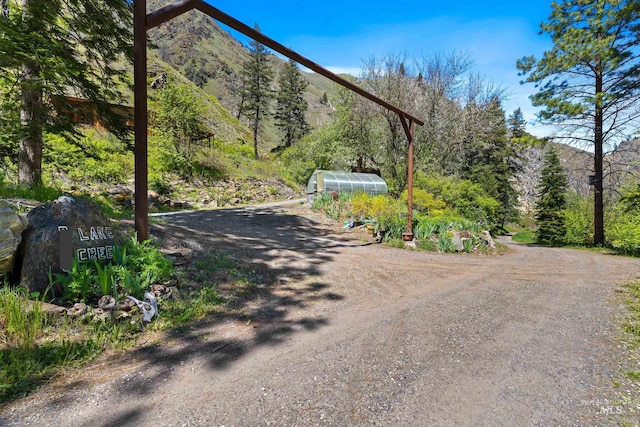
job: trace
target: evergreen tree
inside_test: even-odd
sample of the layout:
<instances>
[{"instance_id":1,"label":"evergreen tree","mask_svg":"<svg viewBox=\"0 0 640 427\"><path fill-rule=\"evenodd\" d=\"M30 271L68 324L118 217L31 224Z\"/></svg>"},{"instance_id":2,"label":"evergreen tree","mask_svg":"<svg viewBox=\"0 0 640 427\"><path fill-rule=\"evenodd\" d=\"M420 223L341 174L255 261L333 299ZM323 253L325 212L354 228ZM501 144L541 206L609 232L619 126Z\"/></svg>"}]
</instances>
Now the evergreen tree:
<instances>
[{"instance_id":1,"label":"evergreen tree","mask_svg":"<svg viewBox=\"0 0 640 427\"><path fill-rule=\"evenodd\" d=\"M512 138L520 138L526 135L526 121L522 112L520 108L517 108L509 117L507 121L509 131Z\"/></svg>"},{"instance_id":2,"label":"evergreen tree","mask_svg":"<svg viewBox=\"0 0 640 427\"><path fill-rule=\"evenodd\" d=\"M552 3L552 13L547 22L541 25L541 33L549 34L554 46L538 60L532 56L519 59L517 66L523 75L527 75L526 82L534 82L539 89L531 98L534 105L544 107L538 116L544 121L561 126L560 130L568 140L593 146L595 178L594 189L594 244L604 245L603 160L603 146L617 138L625 138L628 133L637 130L640 120L640 111L637 107L640 97L640 9L638 0L566 0Z\"/></svg>"},{"instance_id":3,"label":"evergreen tree","mask_svg":"<svg viewBox=\"0 0 640 427\"><path fill-rule=\"evenodd\" d=\"M308 107L307 102L304 97L304 92L308 85L308 81L304 80L296 64L293 60L289 60L284 66L279 79L280 86L277 96L277 102L275 115L276 125L282 132L282 141L285 147L289 147L309 132L310 128L305 118L305 114Z\"/></svg>"},{"instance_id":4,"label":"evergreen tree","mask_svg":"<svg viewBox=\"0 0 640 427\"><path fill-rule=\"evenodd\" d=\"M241 102L239 110L239 116L243 115L249 119L252 123L254 146L255 158L259 160L258 141L258 133L264 119L270 115L270 103L273 98L273 91L271 87L274 76L274 73L269 62L269 54L265 46L257 41L251 40L248 47L250 56L243 66L242 73L243 81L241 93ZM253 29L260 31L259 26L256 24Z\"/></svg>"},{"instance_id":5,"label":"evergreen tree","mask_svg":"<svg viewBox=\"0 0 640 427\"><path fill-rule=\"evenodd\" d=\"M541 180L538 187L539 195L536 205L536 213L535 217L538 225L537 236L537 242L551 244L562 242L565 236L566 232L562 211L566 205L566 193L568 185L566 174L560 162L556 147L551 147L548 151L545 157L545 166L541 173Z\"/></svg>"},{"instance_id":6,"label":"evergreen tree","mask_svg":"<svg viewBox=\"0 0 640 427\"><path fill-rule=\"evenodd\" d=\"M65 113L69 108L65 96L75 96L87 99L108 129L123 137L127 136L126 118L110 107L110 103L122 104L126 73L121 60L132 57L132 4L126 0L23 0L19 3L2 1L2 17L0 21L0 89L4 102L0 105L2 116L12 117L14 111L19 111L19 125L5 119L0 120L0 133L17 133L14 139L19 139L18 180L21 185L41 185L43 131L73 132L73 127ZM17 92L20 96L12 97Z\"/></svg>"},{"instance_id":7,"label":"evergreen tree","mask_svg":"<svg viewBox=\"0 0 640 427\"><path fill-rule=\"evenodd\" d=\"M518 212L517 208L518 200L517 193L512 183L516 168L516 161L517 155L507 135L507 128L504 111L502 109L499 99L494 97L482 108L475 106L469 106L469 108L480 108L482 121L486 124L481 132L468 136L466 154L466 163L463 173L464 178L481 185L488 195L501 203L497 213L498 225L502 228L509 222L518 218Z\"/></svg>"}]
</instances>

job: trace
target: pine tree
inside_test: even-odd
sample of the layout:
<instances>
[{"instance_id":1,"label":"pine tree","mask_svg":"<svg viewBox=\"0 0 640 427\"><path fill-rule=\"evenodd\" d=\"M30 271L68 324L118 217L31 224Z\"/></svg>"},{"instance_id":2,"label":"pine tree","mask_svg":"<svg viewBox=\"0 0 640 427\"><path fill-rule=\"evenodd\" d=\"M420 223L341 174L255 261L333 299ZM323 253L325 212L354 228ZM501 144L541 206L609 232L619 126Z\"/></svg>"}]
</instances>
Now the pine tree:
<instances>
[{"instance_id":1,"label":"pine tree","mask_svg":"<svg viewBox=\"0 0 640 427\"><path fill-rule=\"evenodd\" d=\"M520 138L526 135L526 121L522 112L520 108L517 108L509 117L507 121L509 131L512 138Z\"/></svg>"},{"instance_id":2,"label":"pine tree","mask_svg":"<svg viewBox=\"0 0 640 427\"><path fill-rule=\"evenodd\" d=\"M466 152L466 164L464 170L463 177L481 185L488 195L501 203L497 213L498 225L503 229L508 222L518 219L518 212L517 208L518 200L517 193L512 182L516 169L515 159L517 155L507 135L507 128L504 111L498 98L494 97L482 108L480 113L485 125L483 131L468 137Z\"/></svg>"},{"instance_id":3,"label":"pine tree","mask_svg":"<svg viewBox=\"0 0 640 427\"><path fill-rule=\"evenodd\" d=\"M274 116L276 121L276 125L282 132L282 141L285 147L289 147L309 132L310 128L305 118L305 114L308 107L307 102L304 97L304 92L308 85L308 81L304 80L296 64L293 60L289 60L284 66L279 79L280 87L277 96L276 112Z\"/></svg>"},{"instance_id":4,"label":"pine tree","mask_svg":"<svg viewBox=\"0 0 640 427\"><path fill-rule=\"evenodd\" d=\"M538 227L537 234L537 241L541 243L550 244L554 244L562 242L566 233L566 229L561 211L566 207L566 193L568 185L566 174L560 162L556 147L551 147L548 151L545 157L545 166L541 173L541 179L538 187L539 195L536 205L536 218Z\"/></svg>"},{"instance_id":5,"label":"pine tree","mask_svg":"<svg viewBox=\"0 0 640 427\"><path fill-rule=\"evenodd\" d=\"M107 128L123 138L127 136L126 118L112 109L109 103L122 104L126 73L121 60L132 57L132 2L125 0L84 1L80 0L23 0L19 3L3 1L0 23L0 81L12 89L0 95L7 100L18 89L20 96L12 100L20 116L19 131L18 180L21 185L41 185L43 131L73 132L73 126L63 112L70 107L64 103L67 95L85 98L96 111ZM0 120L0 133L17 128L14 123ZM3 111L14 108L9 104L0 105Z\"/></svg>"},{"instance_id":6,"label":"pine tree","mask_svg":"<svg viewBox=\"0 0 640 427\"><path fill-rule=\"evenodd\" d=\"M259 160L258 141L258 133L264 119L270 115L270 103L273 98L273 92L271 85L274 77L274 73L269 62L269 54L265 46L257 41L251 40L248 47L250 56L248 60L244 63L242 71L243 81L241 93L241 102L239 110L239 116L243 115L249 119L252 123L254 146L255 158ZM259 26L256 24L253 28L259 31Z\"/></svg>"},{"instance_id":7,"label":"pine tree","mask_svg":"<svg viewBox=\"0 0 640 427\"><path fill-rule=\"evenodd\" d=\"M526 82L535 83L539 91L531 97L534 106L545 107L538 115L543 121L561 126L559 130L569 141L593 146L595 179L594 188L594 244L604 245L603 158L603 147L615 139L626 138L629 133L636 131L640 123L640 111L637 107L640 97L640 9L638 0L566 0L552 3L552 13L547 22L541 25L541 33L548 33L554 46L538 60L532 56L520 59L517 64L522 75L527 75Z\"/></svg>"}]
</instances>

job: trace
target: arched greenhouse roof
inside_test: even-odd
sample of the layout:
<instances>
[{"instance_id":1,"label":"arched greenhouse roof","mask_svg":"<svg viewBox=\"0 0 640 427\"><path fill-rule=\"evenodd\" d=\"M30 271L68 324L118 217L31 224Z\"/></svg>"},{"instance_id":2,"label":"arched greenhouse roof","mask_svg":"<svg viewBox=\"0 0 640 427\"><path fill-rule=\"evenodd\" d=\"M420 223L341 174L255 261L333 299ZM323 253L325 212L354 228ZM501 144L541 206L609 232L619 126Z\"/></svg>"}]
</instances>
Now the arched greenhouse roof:
<instances>
[{"instance_id":1,"label":"arched greenhouse roof","mask_svg":"<svg viewBox=\"0 0 640 427\"><path fill-rule=\"evenodd\" d=\"M323 194L335 192L337 193L362 191L371 195L387 194L388 190L386 182L377 174L336 171L316 170L309 180L307 187L307 199L312 202L315 194Z\"/></svg>"}]
</instances>

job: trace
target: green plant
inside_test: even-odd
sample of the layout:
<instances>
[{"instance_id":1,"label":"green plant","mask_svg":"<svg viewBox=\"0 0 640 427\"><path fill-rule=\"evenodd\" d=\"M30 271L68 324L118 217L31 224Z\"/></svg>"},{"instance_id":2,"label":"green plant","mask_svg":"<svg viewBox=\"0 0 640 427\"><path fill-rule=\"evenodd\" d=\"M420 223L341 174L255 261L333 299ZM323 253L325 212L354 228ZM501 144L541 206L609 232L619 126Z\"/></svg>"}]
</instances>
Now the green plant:
<instances>
[{"instance_id":1,"label":"green plant","mask_svg":"<svg viewBox=\"0 0 640 427\"><path fill-rule=\"evenodd\" d=\"M434 242L429 239L419 239L417 243L417 245L418 249L426 251L433 252L437 251L438 248L435 242Z\"/></svg>"},{"instance_id":2,"label":"green plant","mask_svg":"<svg viewBox=\"0 0 640 427\"><path fill-rule=\"evenodd\" d=\"M415 236L417 239L427 240L435 233L438 228L437 224L432 221L424 220L419 222L413 227Z\"/></svg>"},{"instance_id":3,"label":"green plant","mask_svg":"<svg viewBox=\"0 0 640 427\"><path fill-rule=\"evenodd\" d=\"M2 336L0 342L11 343L21 348L28 348L32 346L37 336L41 333L46 322L46 318L41 306L41 302L37 300L29 304L27 296L27 290L23 288L12 290L6 282L0 292L0 321Z\"/></svg>"},{"instance_id":4,"label":"green plant","mask_svg":"<svg viewBox=\"0 0 640 427\"><path fill-rule=\"evenodd\" d=\"M512 236L512 240L515 242L530 244L535 242L536 241L535 234L531 232L522 232L516 234Z\"/></svg>"},{"instance_id":5,"label":"green plant","mask_svg":"<svg viewBox=\"0 0 640 427\"><path fill-rule=\"evenodd\" d=\"M439 252L444 252L446 253L451 252L455 252L456 248L452 241L450 237L448 237L445 232L445 234L443 234L439 235L438 240L438 244L437 244Z\"/></svg>"},{"instance_id":6,"label":"green plant","mask_svg":"<svg viewBox=\"0 0 640 427\"><path fill-rule=\"evenodd\" d=\"M94 261L95 267L97 273L97 277L100 290L102 296L107 295L111 295L117 298L116 287L116 277L115 279L113 268L111 264L106 264L103 269L97 261Z\"/></svg>"},{"instance_id":7,"label":"green plant","mask_svg":"<svg viewBox=\"0 0 640 427\"><path fill-rule=\"evenodd\" d=\"M155 191L159 194L163 196L171 196L173 192L173 189L171 185L162 175L158 174L150 175L149 182L149 188Z\"/></svg>"},{"instance_id":8,"label":"green plant","mask_svg":"<svg viewBox=\"0 0 640 427\"><path fill-rule=\"evenodd\" d=\"M566 195L568 184L566 173L560 161L557 149L552 147L547 153L545 157L545 166L541 173L541 178L538 185L539 197L536 203L536 212L535 216L538 227L536 234L537 241L546 244L557 244L564 241L567 232L565 223L562 213L566 206Z\"/></svg>"},{"instance_id":9,"label":"green plant","mask_svg":"<svg viewBox=\"0 0 640 427\"><path fill-rule=\"evenodd\" d=\"M333 198L331 194L321 194L323 195L316 196L312 204L312 208L315 210L321 210L330 205L333 203Z\"/></svg>"},{"instance_id":10,"label":"green plant","mask_svg":"<svg viewBox=\"0 0 640 427\"><path fill-rule=\"evenodd\" d=\"M69 302L81 301L85 302L108 294L116 296L118 285L125 294L140 298L151 284L168 279L169 275L175 271L171 262L148 241L141 243L133 236L114 249L112 262L102 265L98 261L88 262L80 262L75 258L71 270L67 273L50 276L50 282L52 289L61 288L63 300Z\"/></svg>"},{"instance_id":11,"label":"green plant","mask_svg":"<svg viewBox=\"0 0 640 427\"><path fill-rule=\"evenodd\" d=\"M92 285L94 282L92 267L91 263L80 263L76 257L73 261L71 270L66 274L61 274L49 275L50 285L52 289L61 288L63 300L69 302L86 302L90 297L95 296L92 292Z\"/></svg>"},{"instance_id":12,"label":"green plant","mask_svg":"<svg viewBox=\"0 0 640 427\"><path fill-rule=\"evenodd\" d=\"M463 240L463 251L467 253L469 253L473 252L474 246L473 241L471 240Z\"/></svg>"},{"instance_id":13,"label":"green plant","mask_svg":"<svg viewBox=\"0 0 640 427\"><path fill-rule=\"evenodd\" d=\"M434 195L421 188L413 188L413 208L418 210L418 211L433 215L443 214L447 207L445 201L438 199L436 199ZM408 200L408 190L405 190L402 195L402 201L405 202Z\"/></svg>"},{"instance_id":14,"label":"green plant","mask_svg":"<svg viewBox=\"0 0 640 427\"><path fill-rule=\"evenodd\" d=\"M561 212L563 219L566 231L564 238L565 243L571 245L588 245L593 243L593 214L592 203L589 198L584 197L576 193L569 193L567 197L567 207Z\"/></svg>"},{"instance_id":15,"label":"green plant","mask_svg":"<svg viewBox=\"0 0 640 427\"><path fill-rule=\"evenodd\" d=\"M404 249L405 247L405 243L402 239L396 238L388 238L385 243L386 245L391 247Z\"/></svg>"}]
</instances>

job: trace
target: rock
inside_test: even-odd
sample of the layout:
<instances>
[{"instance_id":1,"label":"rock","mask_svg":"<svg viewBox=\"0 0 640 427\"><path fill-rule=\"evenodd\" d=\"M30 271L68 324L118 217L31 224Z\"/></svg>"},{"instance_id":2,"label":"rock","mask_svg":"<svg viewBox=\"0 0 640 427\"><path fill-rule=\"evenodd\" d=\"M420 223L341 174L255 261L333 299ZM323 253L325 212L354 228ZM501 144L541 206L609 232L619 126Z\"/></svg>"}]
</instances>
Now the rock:
<instances>
[{"instance_id":1,"label":"rock","mask_svg":"<svg viewBox=\"0 0 640 427\"><path fill-rule=\"evenodd\" d=\"M160 200L160 196L157 192L153 191L149 191L148 194L148 203L150 207L158 208L163 205L162 204Z\"/></svg>"},{"instance_id":2,"label":"rock","mask_svg":"<svg viewBox=\"0 0 640 427\"><path fill-rule=\"evenodd\" d=\"M157 298L163 296L167 291L166 287L163 285L158 284L154 284L149 287L149 292Z\"/></svg>"},{"instance_id":3,"label":"rock","mask_svg":"<svg viewBox=\"0 0 640 427\"><path fill-rule=\"evenodd\" d=\"M67 315L74 318L79 317L87 313L88 308L86 304L82 303L75 303L73 307L69 308L67 311Z\"/></svg>"},{"instance_id":4,"label":"rock","mask_svg":"<svg viewBox=\"0 0 640 427\"><path fill-rule=\"evenodd\" d=\"M106 311L110 311L113 310L116 306L116 301L114 297L110 295L104 295L99 299L98 303L98 307Z\"/></svg>"},{"instance_id":5,"label":"rock","mask_svg":"<svg viewBox=\"0 0 640 427\"><path fill-rule=\"evenodd\" d=\"M116 315L116 319L118 320L131 317L131 314L127 311L118 311Z\"/></svg>"},{"instance_id":6,"label":"rock","mask_svg":"<svg viewBox=\"0 0 640 427\"><path fill-rule=\"evenodd\" d=\"M107 194L108 193L113 196L123 195L128 196L132 196L134 191L130 188L122 186L114 186L107 190Z\"/></svg>"},{"instance_id":7,"label":"rock","mask_svg":"<svg viewBox=\"0 0 640 427\"><path fill-rule=\"evenodd\" d=\"M455 247L456 252L460 252L464 251L464 247L462 234L459 230L454 230L455 231L452 231L453 235L451 239L452 242Z\"/></svg>"},{"instance_id":8,"label":"rock","mask_svg":"<svg viewBox=\"0 0 640 427\"><path fill-rule=\"evenodd\" d=\"M67 313L67 309L64 307L57 305L44 302L39 302L39 304L43 312L53 315L62 316ZM30 307L33 307L34 302L30 300L29 303Z\"/></svg>"},{"instance_id":9,"label":"rock","mask_svg":"<svg viewBox=\"0 0 640 427\"><path fill-rule=\"evenodd\" d=\"M136 305L135 302L129 299L124 299L126 300L118 301L117 305L117 309L120 311L124 312L128 312L132 310Z\"/></svg>"},{"instance_id":10,"label":"rock","mask_svg":"<svg viewBox=\"0 0 640 427\"><path fill-rule=\"evenodd\" d=\"M27 219L18 215L10 208L6 206L0 206L0 274L4 273L8 273L12 271L16 252L22 239L22 231L27 227L28 223Z\"/></svg>"},{"instance_id":11,"label":"rock","mask_svg":"<svg viewBox=\"0 0 640 427\"><path fill-rule=\"evenodd\" d=\"M480 237L485 243L488 248L495 249L496 245L489 232L485 230L480 233Z\"/></svg>"},{"instance_id":12,"label":"rock","mask_svg":"<svg viewBox=\"0 0 640 427\"><path fill-rule=\"evenodd\" d=\"M75 256L81 262L96 260L107 260L112 258L115 238L110 221L92 201L65 196L61 196L54 201L32 210L28 215L29 224L23 233L23 238L18 251L18 259L20 266L20 276L21 284L31 292L39 292L43 295L49 285L48 274L50 270L52 274L63 273L60 264L61 259L60 246L61 229L67 228L71 235L71 253L63 254L63 259Z\"/></svg>"}]
</instances>

